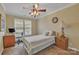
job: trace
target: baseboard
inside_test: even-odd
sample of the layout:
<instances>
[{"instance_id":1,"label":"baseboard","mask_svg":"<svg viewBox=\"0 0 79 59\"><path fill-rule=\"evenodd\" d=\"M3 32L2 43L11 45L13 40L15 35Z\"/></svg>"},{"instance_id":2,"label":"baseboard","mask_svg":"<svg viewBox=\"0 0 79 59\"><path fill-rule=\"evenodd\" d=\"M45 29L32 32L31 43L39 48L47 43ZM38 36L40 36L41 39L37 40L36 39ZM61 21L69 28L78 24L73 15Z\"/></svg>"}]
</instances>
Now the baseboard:
<instances>
[{"instance_id":1,"label":"baseboard","mask_svg":"<svg viewBox=\"0 0 79 59\"><path fill-rule=\"evenodd\" d=\"M79 49L71 47L67 47L70 49L77 51L79 51Z\"/></svg>"}]
</instances>

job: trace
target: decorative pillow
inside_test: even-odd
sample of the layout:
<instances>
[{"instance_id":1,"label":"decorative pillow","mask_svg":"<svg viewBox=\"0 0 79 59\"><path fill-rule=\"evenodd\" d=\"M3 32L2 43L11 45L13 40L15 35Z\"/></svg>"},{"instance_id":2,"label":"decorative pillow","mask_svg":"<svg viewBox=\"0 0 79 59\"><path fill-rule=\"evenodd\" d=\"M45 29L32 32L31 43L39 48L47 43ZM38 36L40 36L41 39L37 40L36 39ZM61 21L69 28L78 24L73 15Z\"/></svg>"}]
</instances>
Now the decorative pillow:
<instances>
[{"instance_id":1,"label":"decorative pillow","mask_svg":"<svg viewBox=\"0 0 79 59\"><path fill-rule=\"evenodd\" d=\"M45 32L47 33L44 35L49 36L49 32Z\"/></svg>"},{"instance_id":2,"label":"decorative pillow","mask_svg":"<svg viewBox=\"0 0 79 59\"><path fill-rule=\"evenodd\" d=\"M56 36L56 32L54 31L53 30L51 36Z\"/></svg>"}]
</instances>

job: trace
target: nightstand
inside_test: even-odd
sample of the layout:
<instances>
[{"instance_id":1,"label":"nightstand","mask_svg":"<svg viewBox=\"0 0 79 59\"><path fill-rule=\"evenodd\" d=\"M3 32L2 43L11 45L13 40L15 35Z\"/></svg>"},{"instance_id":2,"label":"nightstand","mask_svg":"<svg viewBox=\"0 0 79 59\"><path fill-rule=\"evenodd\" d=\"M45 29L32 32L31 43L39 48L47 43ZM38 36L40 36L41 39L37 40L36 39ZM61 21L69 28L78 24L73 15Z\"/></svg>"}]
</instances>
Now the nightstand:
<instances>
[{"instance_id":1,"label":"nightstand","mask_svg":"<svg viewBox=\"0 0 79 59\"><path fill-rule=\"evenodd\" d=\"M56 42L56 46L62 49L66 49L64 50L68 49L68 38L66 37L56 37L55 42Z\"/></svg>"},{"instance_id":2,"label":"nightstand","mask_svg":"<svg viewBox=\"0 0 79 59\"><path fill-rule=\"evenodd\" d=\"M3 40L4 48L7 48L15 45L15 35L5 35L4 37L3 35Z\"/></svg>"}]
</instances>

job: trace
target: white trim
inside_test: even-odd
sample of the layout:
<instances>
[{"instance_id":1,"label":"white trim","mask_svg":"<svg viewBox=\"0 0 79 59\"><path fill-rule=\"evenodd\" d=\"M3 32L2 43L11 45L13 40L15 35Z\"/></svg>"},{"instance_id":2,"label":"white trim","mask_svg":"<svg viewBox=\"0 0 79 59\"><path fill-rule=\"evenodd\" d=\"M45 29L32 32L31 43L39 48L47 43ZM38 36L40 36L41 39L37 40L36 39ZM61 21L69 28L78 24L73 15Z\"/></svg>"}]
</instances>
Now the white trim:
<instances>
[{"instance_id":1,"label":"white trim","mask_svg":"<svg viewBox=\"0 0 79 59\"><path fill-rule=\"evenodd\" d=\"M79 49L71 47L67 47L70 49L77 51L79 51Z\"/></svg>"},{"instance_id":2,"label":"white trim","mask_svg":"<svg viewBox=\"0 0 79 59\"><path fill-rule=\"evenodd\" d=\"M57 12L62 10L66 8L68 8L72 6L76 5L76 3L73 3L69 4L66 6L58 9L45 15L43 16L41 16L38 18L42 17L41 18L46 16L49 15L50 15Z\"/></svg>"}]
</instances>

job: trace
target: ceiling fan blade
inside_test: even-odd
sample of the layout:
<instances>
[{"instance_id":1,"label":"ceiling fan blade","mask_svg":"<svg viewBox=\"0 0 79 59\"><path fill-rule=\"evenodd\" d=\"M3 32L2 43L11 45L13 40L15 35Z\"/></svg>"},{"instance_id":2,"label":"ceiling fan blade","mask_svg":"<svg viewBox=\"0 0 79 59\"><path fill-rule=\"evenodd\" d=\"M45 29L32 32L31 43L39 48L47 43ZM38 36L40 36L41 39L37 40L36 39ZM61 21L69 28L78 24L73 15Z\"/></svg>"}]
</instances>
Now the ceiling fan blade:
<instances>
[{"instance_id":1,"label":"ceiling fan blade","mask_svg":"<svg viewBox=\"0 0 79 59\"><path fill-rule=\"evenodd\" d=\"M42 12L46 12L46 9L40 9L37 11Z\"/></svg>"},{"instance_id":2,"label":"ceiling fan blade","mask_svg":"<svg viewBox=\"0 0 79 59\"><path fill-rule=\"evenodd\" d=\"M29 10L31 9L23 6L22 9L25 10Z\"/></svg>"}]
</instances>

